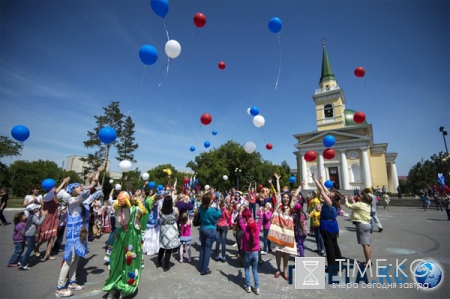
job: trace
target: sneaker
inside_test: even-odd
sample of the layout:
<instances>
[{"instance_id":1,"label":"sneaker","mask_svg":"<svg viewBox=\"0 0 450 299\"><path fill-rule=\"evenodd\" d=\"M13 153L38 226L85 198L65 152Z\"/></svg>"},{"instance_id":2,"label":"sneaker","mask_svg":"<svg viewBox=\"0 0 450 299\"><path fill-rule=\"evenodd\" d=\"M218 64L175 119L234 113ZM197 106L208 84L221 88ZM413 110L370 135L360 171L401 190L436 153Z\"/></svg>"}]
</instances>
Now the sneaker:
<instances>
[{"instance_id":1,"label":"sneaker","mask_svg":"<svg viewBox=\"0 0 450 299\"><path fill-rule=\"evenodd\" d=\"M22 267L21 263L19 261L17 264L18 267Z\"/></svg>"},{"instance_id":2,"label":"sneaker","mask_svg":"<svg viewBox=\"0 0 450 299\"><path fill-rule=\"evenodd\" d=\"M69 297L73 295L72 291L69 289L60 289L62 290L57 290L55 294L56 297Z\"/></svg>"},{"instance_id":3,"label":"sneaker","mask_svg":"<svg viewBox=\"0 0 450 299\"><path fill-rule=\"evenodd\" d=\"M326 253L324 251L320 251L319 254L321 256L322 256Z\"/></svg>"},{"instance_id":4,"label":"sneaker","mask_svg":"<svg viewBox=\"0 0 450 299\"><path fill-rule=\"evenodd\" d=\"M31 268L27 265L23 266L21 266L20 265L19 270L30 270Z\"/></svg>"},{"instance_id":5,"label":"sneaker","mask_svg":"<svg viewBox=\"0 0 450 299\"><path fill-rule=\"evenodd\" d=\"M8 267L16 267L19 265L17 264L8 264L7 268Z\"/></svg>"},{"instance_id":6,"label":"sneaker","mask_svg":"<svg viewBox=\"0 0 450 299\"><path fill-rule=\"evenodd\" d=\"M114 299L118 296L116 295L119 295L117 291L118 290L113 289L109 291L108 294L107 299Z\"/></svg>"},{"instance_id":7,"label":"sneaker","mask_svg":"<svg viewBox=\"0 0 450 299\"><path fill-rule=\"evenodd\" d=\"M244 288L247 293L251 293L251 287L246 287Z\"/></svg>"},{"instance_id":8,"label":"sneaker","mask_svg":"<svg viewBox=\"0 0 450 299\"><path fill-rule=\"evenodd\" d=\"M71 284L69 284L68 289L74 291L80 291L84 289L84 286L79 285L75 283Z\"/></svg>"},{"instance_id":9,"label":"sneaker","mask_svg":"<svg viewBox=\"0 0 450 299\"><path fill-rule=\"evenodd\" d=\"M215 261L221 261L222 260L220 256L216 256Z\"/></svg>"},{"instance_id":10,"label":"sneaker","mask_svg":"<svg viewBox=\"0 0 450 299\"><path fill-rule=\"evenodd\" d=\"M261 294L260 293L260 289L258 288L252 288L253 292L257 295Z\"/></svg>"},{"instance_id":11,"label":"sneaker","mask_svg":"<svg viewBox=\"0 0 450 299\"><path fill-rule=\"evenodd\" d=\"M383 228L379 228L379 231L377 232L381 233L383 230Z\"/></svg>"},{"instance_id":12,"label":"sneaker","mask_svg":"<svg viewBox=\"0 0 450 299\"><path fill-rule=\"evenodd\" d=\"M225 263L226 261L226 257L222 257L221 259L222 263Z\"/></svg>"},{"instance_id":13,"label":"sneaker","mask_svg":"<svg viewBox=\"0 0 450 299\"><path fill-rule=\"evenodd\" d=\"M261 255L266 255L268 253L265 251L261 251Z\"/></svg>"},{"instance_id":14,"label":"sneaker","mask_svg":"<svg viewBox=\"0 0 450 299\"><path fill-rule=\"evenodd\" d=\"M237 247L238 244L236 243L231 246L233 247Z\"/></svg>"}]
</instances>

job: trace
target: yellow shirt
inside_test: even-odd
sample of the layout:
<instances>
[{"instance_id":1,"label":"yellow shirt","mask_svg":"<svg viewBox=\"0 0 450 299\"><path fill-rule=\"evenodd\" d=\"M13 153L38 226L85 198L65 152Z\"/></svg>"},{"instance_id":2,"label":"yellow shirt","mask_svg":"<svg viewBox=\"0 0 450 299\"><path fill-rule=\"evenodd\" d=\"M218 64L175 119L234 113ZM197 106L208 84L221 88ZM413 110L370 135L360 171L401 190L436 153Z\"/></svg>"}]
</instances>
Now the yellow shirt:
<instances>
[{"instance_id":1,"label":"yellow shirt","mask_svg":"<svg viewBox=\"0 0 450 299\"><path fill-rule=\"evenodd\" d=\"M312 225L315 227L319 227L320 225L320 211L313 210L310 214L309 216L312 220Z\"/></svg>"},{"instance_id":2,"label":"yellow shirt","mask_svg":"<svg viewBox=\"0 0 450 299\"><path fill-rule=\"evenodd\" d=\"M363 202L359 201L355 203L348 203L346 200L345 205L345 206L351 209L352 209L351 216L351 221L356 222L366 223L370 223L371 218L370 214L371 210L371 205Z\"/></svg>"},{"instance_id":3,"label":"yellow shirt","mask_svg":"<svg viewBox=\"0 0 450 299\"><path fill-rule=\"evenodd\" d=\"M316 204L321 204L321 202L318 197L314 197L316 198L313 198L310 202L308 211L311 212L314 210Z\"/></svg>"}]
</instances>

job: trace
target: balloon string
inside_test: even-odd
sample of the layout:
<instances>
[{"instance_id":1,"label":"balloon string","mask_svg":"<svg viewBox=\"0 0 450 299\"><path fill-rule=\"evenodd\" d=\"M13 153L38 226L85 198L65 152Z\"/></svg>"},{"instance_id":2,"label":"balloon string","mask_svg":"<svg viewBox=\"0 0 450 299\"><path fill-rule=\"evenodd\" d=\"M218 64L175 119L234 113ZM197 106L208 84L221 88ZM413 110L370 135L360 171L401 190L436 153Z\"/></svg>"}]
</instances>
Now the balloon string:
<instances>
[{"instance_id":1,"label":"balloon string","mask_svg":"<svg viewBox=\"0 0 450 299\"><path fill-rule=\"evenodd\" d=\"M169 40L169 35L165 21L165 20L164 18L163 22L166 33L167 39L169 42L170 38Z\"/></svg>"},{"instance_id":2,"label":"balloon string","mask_svg":"<svg viewBox=\"0 0 450 299\"><path fill-rule=\"evenodd\" d=\"M12 188L13 184L12 186L15 177L16 171L18 167L17 166L14 170L14 172L13 172L11 180L9 184L10 188ZM20 161L22 156L22 151L24 146L24 142L23 141L19 142L22 144L22 149L20 153L19 157L17 161Z\"/></svg>"},{"instance_id":3,"label":"balloon string","mask_svg":"<svg viewBox=\"0 0 450 299\"><path fill-rule=\"evenodd\" d=\"M266 140L264 134L263 127L261 127L262 134L264 142L266 142Z\"/></svg>"},{"instance_id":4,"label":"balloon string","mask_svg":"<svg viewBox=\"0 0 450 299\"><path fill-rule=\"evenodd\" d=\"M168 59L168 60L166 64L166 73L163 79L159 85L158 85L160 88L167 77L168 76L169 68L170 60L171 60L169 56Z\"/></svg>"},{"instance_id":5,"label":"balloon string","mask_svg":"<svg viewBox=\"0 0 450 299\"><path fill-rule=\"evenodd\" d=\"M281 41L280 34L278 34L279 51L280 52L279 67L278 74L275 86L275 88L276 90L279 82L279 81L281 70L282 56Z\"/></svg>"},{"instance_id":6,"label":"balloon string","mask_svg":"<svg viewBox=\"0 0 450 299\"><path fill-rule=\"evenodd\" d=\"M144 79L145 78L146 70L146 65L144 65L144 70L143 75L141 79L140 88L138 93L133 102L131 106L131 110L127 113L131 113L132 109L134 109L135 106L137 101L140 96L142 92Z\"/></svg>"},{"instance_id":7,"label":"balloon string","mask_svg":"<svg viewBox=\"0 0 450 299\"><path fill-rule=\"evenodd\" d=\"M365 86L366 88L367 86L365 79L363 79Z\"/></svg>"}]
</instances>

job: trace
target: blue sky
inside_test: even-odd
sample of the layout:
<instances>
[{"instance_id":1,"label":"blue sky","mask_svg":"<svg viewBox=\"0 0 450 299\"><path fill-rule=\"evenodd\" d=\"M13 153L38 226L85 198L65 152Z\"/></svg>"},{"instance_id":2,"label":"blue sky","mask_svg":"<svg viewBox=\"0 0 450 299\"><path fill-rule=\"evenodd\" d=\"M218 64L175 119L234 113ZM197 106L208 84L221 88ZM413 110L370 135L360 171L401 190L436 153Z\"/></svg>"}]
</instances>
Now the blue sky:
<instances>
[{"instance_id":1,"label":"blue sky","mask_svg":"<svg viewBox=\"0 0 450 299\"><path fill-rule=\"evenodd\" d=\"M399 175L407 175L410 168L421 159L445 150L444 141L438 127L443 126L450 132L449 1L186 1L169 1L169 11L164 20L153 12L148 1L7 1L1 1L0 112L0 134L10 136L11 128L20 124L28 127L31 134L20 157L4 159L7 164L19 158L30 161L39 159L55 161L59 166L70 155L85 155L89 152L83 145L88 131L95 127L94 115L103 115L103 109L113 101L119 101L122 112L131 116L136 125L136 141L139 145L134 166L144 170L169 162L179 170L186 170L186 164L201 152L218 147L230 139L243 145L248 141L254 142L263 158L277 164L285 160L296 169L293 134L316 131L315 106L311 96L318 87L321 69L322 47L321 39L325 36L327 50L333 71L346 96L346 108L366 112L368 122L372 124L375 143L389 143L388 152L398 152L397 167ZM164 48L167 38L164 23L171 39L177 40L181 46L181 55L169 62L169 70L166 77L167 58ZM145 67L138 55L140 47L146 44L154 46L159 54L158 62ZM258 106L266 121L263 130L256 128L247 112L250 106ZM284 25L279 36L268 30L268 21L273 17L279 17ZM205 27L198 29L194 26L193 17L198 12L205 14L207 21ZM200 115L210 113L214 119L209 126L200 125ZM364 67L367 73L363 79L354 76L353 71L358 66ZM226 70L219 70L217 65L221 61L226 62ZM118 170L118 162L112 159L111 170ZM266 143L273 143L273 151L265 150ZM205 150L203 143L210 140L211 148ZM195 152L189 152L190 145L197 147ZM275 90L278 73L280 82ZM282 59L279 73L280 54Z\"/></svg>"}]
</instances>

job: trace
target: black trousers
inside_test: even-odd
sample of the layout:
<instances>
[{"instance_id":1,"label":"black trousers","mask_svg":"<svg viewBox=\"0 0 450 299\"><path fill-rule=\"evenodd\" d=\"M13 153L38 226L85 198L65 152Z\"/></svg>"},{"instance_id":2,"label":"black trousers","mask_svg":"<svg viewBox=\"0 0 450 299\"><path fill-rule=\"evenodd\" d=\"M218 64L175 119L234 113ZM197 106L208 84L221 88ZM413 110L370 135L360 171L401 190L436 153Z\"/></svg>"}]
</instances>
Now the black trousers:
<instances>
[{"instance_id":1,"label":"black trousers","mask_svg":"<svg viewBox=\"0 0 450 299\"><path fill-rule=\"evenodd\" d=\"M168 269L170 259L171 255L172 249L168 249L160 248L158 254L158 264L161 265L161 262L164 255L165 260L164 261L164 268L167 269Z\"/></svg>"},{"instance_id":2,"label":"black trousers","mask_svg":"<svg viewBox=\"0 0 450 299\"><path fill-rule=\"evenodd\" d=\"M337 241L338 235L339 234L330 233L326 231L322 230L320 232L322 236L326 253L327 263L328 267L332 266L336 266L336 270L338 269L339 265L339 263L335 260L338 259L342 259L342 257L339 246Z\"/></svg>"}]
</instances>

